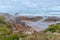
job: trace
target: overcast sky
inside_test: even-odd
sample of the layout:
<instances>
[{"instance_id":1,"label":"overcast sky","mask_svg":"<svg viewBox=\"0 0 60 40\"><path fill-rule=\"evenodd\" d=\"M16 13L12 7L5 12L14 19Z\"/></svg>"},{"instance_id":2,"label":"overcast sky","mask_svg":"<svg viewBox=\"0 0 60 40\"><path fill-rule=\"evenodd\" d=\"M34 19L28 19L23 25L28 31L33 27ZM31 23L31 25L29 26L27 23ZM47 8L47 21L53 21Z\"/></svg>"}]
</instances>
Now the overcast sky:
<instances>
[{"instance_id":1,"label":"overcast sky","mask_svg":"<svg viewBox=\"0 0 60 40\"><path fill-rule=\"evenodd\" d=\"M48 13L46 14L51 13L56 13L56 11L59 15L60 13L60 0L0 0L0 12L11 12L24 13L38 13L36 14L43 13L41 14Z\"/></svg>"}]
</instances>

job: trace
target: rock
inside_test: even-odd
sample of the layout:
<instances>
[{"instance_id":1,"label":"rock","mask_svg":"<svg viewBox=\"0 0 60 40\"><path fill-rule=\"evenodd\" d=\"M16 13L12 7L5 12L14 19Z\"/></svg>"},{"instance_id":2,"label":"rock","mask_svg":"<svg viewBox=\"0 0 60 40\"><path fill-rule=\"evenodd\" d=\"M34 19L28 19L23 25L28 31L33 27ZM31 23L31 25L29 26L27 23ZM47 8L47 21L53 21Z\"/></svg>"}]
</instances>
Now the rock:
<instances>
[{"instance_id":1,"label":"rock","mask_svg":"<svg viewBox=\"0 0 60 40\"><path fill-rule=\"evenodd\" d=\"M27 34L31 34L33 31L37 30L35 27L33 28L30 26L25 23L27 22L23 22L26 21L33 21L33 22L37 21L41 19L43 19L43 18L39 16L33 17L21 16L15 17L11 15L8 13L1 13L0 15L5 17L5 22L13 23L12 24L13 27L12 28L13 33L25 32L23 33ZM23 21L21 20L25 20Z\"/></svg>"},{"instance_id":2,"label":"rock","mask_svg":"<svg viewBox=\"0 0 60 40\"><path fill-rule=\"evenodd\" d=\"M17 30L21 30L24 31L28 29L29 28L20 24L16 24L16 28Z\"/></svg>"},{"instance_id":3,"label":"rock","mask_svg":"<svg viewBox=\"0 0 60 40\"><path fill-rule=\"evenodd\" d=\"M35 22L39 20L43 19L43 18L39 16L33 17L22 16L18 16L20 17L16 17L19 18L21 20L26 21L30 21Z\"/></svg>"},{"instance_id":4,"label":"rock","mask_svg":"<svg viewBox=\"0 0 60 40\"><path fill-rule=\"evenodd\" d=\"M60 18L56 17L50 17L46 19L45 18L44 22L59 22L60 20Z\"/></svg>"},{"instance_id":5,"label":"rock","mask_svg":"<svg viewBox=\"0 0 60 40\"><path fill-rule=\"evenodd\" d=\"M28 25L24 26L20 24L16 24L16 26L17 27L13 28L13 33L19 33L30 34L34 31L30 29L32 29L33 28L26 26Z\"/></svg>"}]
</instances>

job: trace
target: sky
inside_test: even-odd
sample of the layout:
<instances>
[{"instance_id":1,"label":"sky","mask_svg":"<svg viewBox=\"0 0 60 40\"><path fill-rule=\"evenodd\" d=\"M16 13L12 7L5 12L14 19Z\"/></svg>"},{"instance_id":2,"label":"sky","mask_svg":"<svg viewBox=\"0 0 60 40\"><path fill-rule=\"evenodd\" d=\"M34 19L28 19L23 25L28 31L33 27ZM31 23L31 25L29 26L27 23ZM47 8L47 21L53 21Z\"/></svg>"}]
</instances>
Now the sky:
<instances>
[{"instance_id":1,"label":"sky","mask_svg":"<svg viewBox=\"0 0 60 40\"><path fill-rule=\"evenodd\" d=\"M6 12L11 13L15 13L28 14L36 14L41 15L39 14L43 15L48 14L46 15L53 14L51 15L56 15L60 14L60 0L0 0L0 12Z\"/></svg>"}]
</instances>

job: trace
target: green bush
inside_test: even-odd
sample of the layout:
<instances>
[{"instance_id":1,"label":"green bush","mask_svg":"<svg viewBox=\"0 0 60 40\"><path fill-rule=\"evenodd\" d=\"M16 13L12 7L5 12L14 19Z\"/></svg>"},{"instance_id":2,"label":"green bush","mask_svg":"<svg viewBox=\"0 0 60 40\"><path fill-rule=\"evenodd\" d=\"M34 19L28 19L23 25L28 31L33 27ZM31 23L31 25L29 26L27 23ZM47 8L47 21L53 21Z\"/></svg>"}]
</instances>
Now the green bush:
<instances>
[{"instance_id":1,"label":"green bush","mask_svg":"<svg viewBox=\"0 0 60 40\"><path fill-rule=\"evenodd\" d=\"M54 32L58 32L59 34L60 30L60 23L56 23L58 24L53 24L48 27L45 31L48 32L46 31Z\"/></svg>"},{"instance_id":2,"label":"green bush","mask_svg":"<svg viewBox=\"0 0 60 40\"><path fill-rule=\"evenodd\" d=\"M19 40L19 36L16 34L12 34L8 37L4 39L6 40Z\"/></svg>"}]
</instances>

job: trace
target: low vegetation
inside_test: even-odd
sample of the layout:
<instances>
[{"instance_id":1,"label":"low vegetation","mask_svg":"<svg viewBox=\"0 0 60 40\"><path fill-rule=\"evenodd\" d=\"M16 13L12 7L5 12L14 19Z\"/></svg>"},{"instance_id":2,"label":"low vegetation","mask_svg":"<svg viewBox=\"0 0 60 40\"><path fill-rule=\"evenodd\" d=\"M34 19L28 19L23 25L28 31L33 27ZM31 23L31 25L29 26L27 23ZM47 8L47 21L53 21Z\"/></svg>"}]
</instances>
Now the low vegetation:
<instances>
[{"instance_id":1,"label":"low vegetation","mask_svg":"<svg viewBox=\"0 0 60 40\"><path fill-rule=\"evenodd\" d=\"M55 32L60 33L60 23L56 23L58 24L53 24L49 26L50 27L45 30L45 31L49 31L53 33Z\"/></svg>"},{"instance_id":2,"label":"low vegetation","mask_svg":"<svg viewBox=\"0 0 60 40\"><path fill-rule=\"evenodd\" d=\"M24 34L23 32L19 33L13 33L12 29L13 27L13 25L11 23L7 22L5 22L5 18L2 16L0 16L0 40L60 40L60 23L50 25L47 29L43 31L37 32L35 31L31 33L33 34Z\"/></svg>"}]
</instances>

